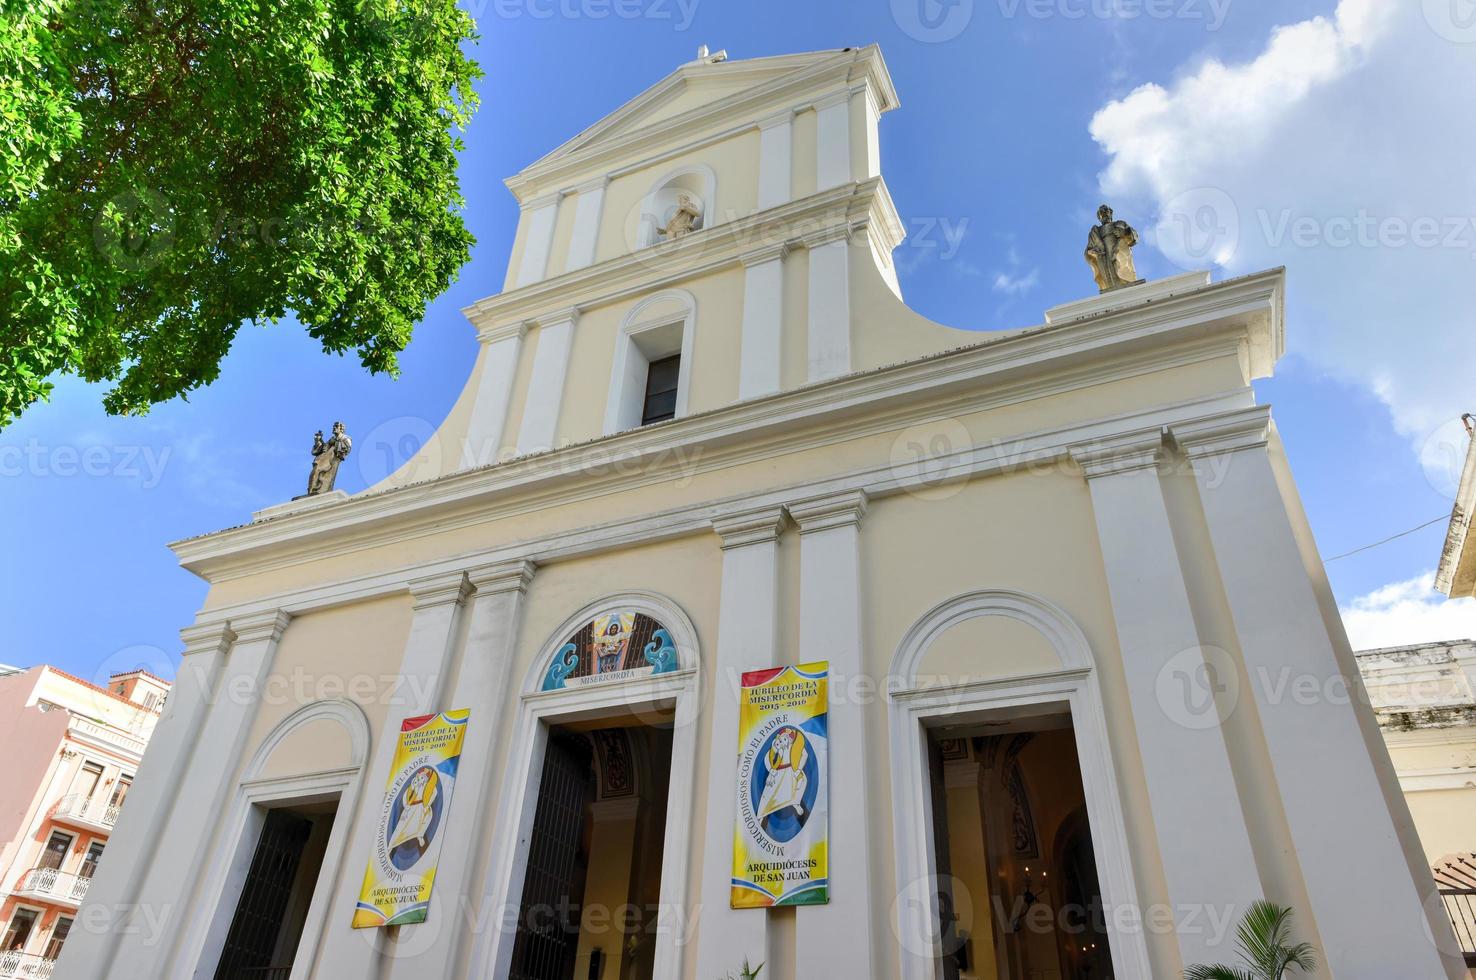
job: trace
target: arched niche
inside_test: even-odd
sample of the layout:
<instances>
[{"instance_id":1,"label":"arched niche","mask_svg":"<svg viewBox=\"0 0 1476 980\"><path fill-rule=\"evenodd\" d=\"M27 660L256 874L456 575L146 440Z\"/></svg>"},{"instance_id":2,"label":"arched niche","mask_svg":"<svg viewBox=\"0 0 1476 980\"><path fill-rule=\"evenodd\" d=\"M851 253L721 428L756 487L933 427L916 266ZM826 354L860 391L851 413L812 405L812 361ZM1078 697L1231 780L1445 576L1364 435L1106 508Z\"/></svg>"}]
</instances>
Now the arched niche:
<instances>
[{"instance_id":1,"label":"arched niche","mask_svg":"<svg viewBox=\"0 0 1476 980\"><path fill-rule=\"evenodd\" d=\"M716 192L716 175L711 167L701 164L691 164L670 171L654 182L642 202L637 231L637 249L668 241L662 231L680 206L683 197L688 199L697 212L692 231L700 231L717 223Z\"/></svg>"}]
</instances>

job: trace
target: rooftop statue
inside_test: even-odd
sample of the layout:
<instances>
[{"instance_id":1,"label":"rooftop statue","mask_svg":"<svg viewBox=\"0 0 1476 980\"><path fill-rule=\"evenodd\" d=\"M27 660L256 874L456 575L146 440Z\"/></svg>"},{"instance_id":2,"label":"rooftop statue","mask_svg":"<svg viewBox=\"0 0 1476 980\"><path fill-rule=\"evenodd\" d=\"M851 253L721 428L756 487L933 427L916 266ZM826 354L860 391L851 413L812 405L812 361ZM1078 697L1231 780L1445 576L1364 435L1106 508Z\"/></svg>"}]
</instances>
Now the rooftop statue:
<instances>
[{"instance_id":1,"label":"rooftop statue","mask_svg":"<svg viewBox=\"0 0 1476 980\"><path fill-rule=\"evenodd\" d=\"M1127 222L1113 219L1113 210L1104 203L1097 211L1099 224L1090 229L1084 257L1092 270L1101 293L1142 283L1135 270L1132 249L1138 242L1138 234Z\"/></svg>"},{"instance_id":2,"label":"rooftop statue","mask_svg":"<svg viewBox=\"0 0 1476 980\"><path fill-rule=\"evenodd\" d=\"M313 496L329 492L333 489L339 465L351 453L352 441L345 431L342 421L333 423L331 438L324 441L322 429L316 432L312 452L314 458L310 472L306 496Z\"/></svg>"}]
</instances>

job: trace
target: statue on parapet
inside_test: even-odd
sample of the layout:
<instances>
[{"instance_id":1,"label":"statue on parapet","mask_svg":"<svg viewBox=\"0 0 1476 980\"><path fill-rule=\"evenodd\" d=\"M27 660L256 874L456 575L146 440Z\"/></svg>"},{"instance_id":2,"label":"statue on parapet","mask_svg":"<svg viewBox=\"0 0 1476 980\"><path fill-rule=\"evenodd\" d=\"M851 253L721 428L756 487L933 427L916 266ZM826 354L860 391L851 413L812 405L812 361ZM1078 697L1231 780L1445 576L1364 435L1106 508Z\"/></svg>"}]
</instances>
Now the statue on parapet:
<instances>
[{"instance_id":1,"label":"statue on parapet","mask_svg":"<svg viewBox=\"0 0 1476 980\"><path fill-rule=\"evenodd\" d=\"M312 449L313 461L309 476L306 496L313 496L329 492L333 489L339 465L351 452L352 442L345 430L344 424L340 421L333 424L331 437L325 441L322 430L316 432Z\"/></svg>"},{"instance_id":2,"label":"statue on parapet","mask_svg":"<svg viewBox=\"0 0 1476 980\"><path fill-rule=\"evenodd\" d=\"M1097 211L1098 224L1090 230L1084 257L1092 270L1101 293L1140 284L1145 280L1138 279L1131 250L1138 244L1138 234L1126 221L1114 220L1112 208L1104 203Z\"/></svg>"}]
</instances>

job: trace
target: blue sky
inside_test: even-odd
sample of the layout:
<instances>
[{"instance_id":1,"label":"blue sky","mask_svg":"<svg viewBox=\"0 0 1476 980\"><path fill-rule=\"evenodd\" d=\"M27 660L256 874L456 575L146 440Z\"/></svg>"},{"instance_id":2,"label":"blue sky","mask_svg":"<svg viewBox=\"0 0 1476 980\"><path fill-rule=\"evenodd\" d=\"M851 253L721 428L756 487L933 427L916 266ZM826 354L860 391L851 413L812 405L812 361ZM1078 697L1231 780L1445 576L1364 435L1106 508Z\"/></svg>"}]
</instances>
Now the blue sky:
<instances>
[{"instance_id":1,"label":"blue sky","mask_svg":"<svg viewBox=\"0 0 1476 980\"><path fill-rule=\"evenodd\" d=\"M1389 14L1371 0L956 0L948 7L929 0L470 0L481 27L482 107L467 133L460 173L477 246L458 283L430 306L396 380L365 376L353 360L323 356L294 323L242 331L217 385L141 419L109 419L98 407L102 391L70 380L0 436L0 501L10 556L0 573L8 628L0 663L52 663L89 678L142 663L166 672L206 588L176 564L166 542L246 522L251 511L302 493L312 432L343 418L357 444L338 481L351 493L386 475L434 429L462 387L476 350L460 307L499 288L518 214L503 180L710 46L738 58L880 43L903 103L882 121L883 171L911 236L897 255L907 302L936 321L984 330L1039 324L1044 308L1094 291L1080 248L1104 193L1151 243L1140 249L1139 271L1151 279L1213 262L1220 277L1280 264L1289 267L1289 355L1258 394L1273 405L1322 553L1334 556L1447 513L1451 504L1450 460L1464 449L1455 419L1476 404L1467 394L1476 227L1476 193L1462 168L1476 155L1476 138L1449 126L1466 117L1476 74L1476 35L1437 0ZM1439 525L1329 566L1336 593L1365 645L1476 632L1468 604L1440 604L1420 578L1433 571L1444 528ZM1440 240L1406 241L1417 218L1437 222Z\"/></svg>"}]
</instances>

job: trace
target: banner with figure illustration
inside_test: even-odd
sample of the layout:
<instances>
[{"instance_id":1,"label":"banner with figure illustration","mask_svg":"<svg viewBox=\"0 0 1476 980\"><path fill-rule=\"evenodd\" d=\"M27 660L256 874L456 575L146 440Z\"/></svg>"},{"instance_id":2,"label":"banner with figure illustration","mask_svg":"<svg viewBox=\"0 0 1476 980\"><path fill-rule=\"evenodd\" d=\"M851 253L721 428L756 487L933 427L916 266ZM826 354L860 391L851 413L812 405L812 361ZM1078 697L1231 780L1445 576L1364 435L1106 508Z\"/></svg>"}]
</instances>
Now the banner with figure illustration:
<instances>
[{"instance_id":1,"label":"banner with figure illustration","mask_svg":"<svg viewBox=\"0 0 1476 980\"><path fill-rule=\"evenodd\" d=\"M737 784L737 814L731 894L732 908L827 904L828 895L828 661L815 663L750 672L742 676Z\"/></svg>"},{"instance_id":2,"label":"banner with figure illustration","mask_svg":"<svg viewBox=\"0 0 1476 980\"><path fill-rule=\"evenodd\" d=\"M404 719L359 899L351 922L355 929L425 922L442 844L442 833L453 792L469 709Z\"/></svg>"}]
</instances>

